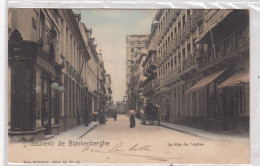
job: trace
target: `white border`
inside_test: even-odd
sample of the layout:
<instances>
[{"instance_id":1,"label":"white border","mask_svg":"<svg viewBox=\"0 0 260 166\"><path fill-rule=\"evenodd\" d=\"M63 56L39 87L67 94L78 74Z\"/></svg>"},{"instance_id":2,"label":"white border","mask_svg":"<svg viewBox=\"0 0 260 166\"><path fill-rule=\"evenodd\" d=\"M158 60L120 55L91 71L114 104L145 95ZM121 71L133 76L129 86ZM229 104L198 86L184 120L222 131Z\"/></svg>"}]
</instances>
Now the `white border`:
<instances>
[{"instance_id":1,"label":"white border","mask_svg":"<svg viewBox=\"0 0 260 166\"><path fill-rule=\"evenodd\" d=\"M249 9L250 13L250 132L250 150L251 148L250 159L251 163L248 165L256 166L260 166L260 107L259 103L260 99L260 90L257 86L260 85L260 62L258 57L260 56L260 16L260 1L256 0L244 0L246 1L238 0L230 0L226 1L222 0L202 0L198 1L178 0L166 0L162 1L156 0L151 1L145 0L140 1L136 0L125 1L115 0L106 1L100 0L92 1L88 0L48 0L9 0L5 5L12 8L35 8L33 7L42 8L67 8L68 6L71 8L106 8L127 9L127 8L142 9L177 8L205 8L234 9ZM0 148L3 153L0 153L0 165L7 165L7 145L4 146L4 137L7 142L7 127L3 127L7 125L7 117L5 111L7 108L7 99L6 95L7 87L6 81L7 47L7 33L6 29L7 23L7 9L4 5L0 5L0 18L1 22L6 24L0 26L0 47L1 54L0 59L0 65L2 69L0 72L1 79L0 80L0 93L2 94L0 100L0 122L4 122L4 124L0 125ZM18 165L24 165L23 163Z\"/></svg>"},{"instance_id":2,"label":"white border","mask_svg":"<svg viewBox=\"0 0 260 166\"><path fill-rule=\"evenodd\" d=\"M6 18L6 1L2 1L0 5L0 21L4 24L0 24L0 70L0 77L1 75L0 84L0 123L0 165L5 165L6 161L6 155L7 151L5 141L7 139L3 139L7 137L5 137L6 130L5 126L7 126L5 122L6 122L6 114L5 110L7 101L4 99L6 99L5 94L5 89L6 85L5 81L7 80L6 77L6 63L7 58L6 50L7 52L6 45L7 47L6 32L7 25Z\"/></svg>"}]
</instances>

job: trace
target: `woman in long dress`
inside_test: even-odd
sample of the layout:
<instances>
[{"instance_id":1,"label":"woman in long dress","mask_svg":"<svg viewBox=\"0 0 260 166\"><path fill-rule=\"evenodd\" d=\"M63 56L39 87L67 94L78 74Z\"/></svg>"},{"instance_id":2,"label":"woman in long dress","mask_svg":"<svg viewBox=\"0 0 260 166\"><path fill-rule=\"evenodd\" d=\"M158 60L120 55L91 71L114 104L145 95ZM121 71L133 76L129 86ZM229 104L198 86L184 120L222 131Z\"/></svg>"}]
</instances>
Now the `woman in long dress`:
<instances>
[{"instance_id":1,"label":"woman in long dress","mask_svg":"<svg viewBox=\"0 0 260 166\"><path fill-rule=\"evenodd\" d=\"M129 109L130 121L130 126L132 129L135 125L135 114L136 114L135 110L131 109L130 111Z\"/></svg>"}]
</instances>

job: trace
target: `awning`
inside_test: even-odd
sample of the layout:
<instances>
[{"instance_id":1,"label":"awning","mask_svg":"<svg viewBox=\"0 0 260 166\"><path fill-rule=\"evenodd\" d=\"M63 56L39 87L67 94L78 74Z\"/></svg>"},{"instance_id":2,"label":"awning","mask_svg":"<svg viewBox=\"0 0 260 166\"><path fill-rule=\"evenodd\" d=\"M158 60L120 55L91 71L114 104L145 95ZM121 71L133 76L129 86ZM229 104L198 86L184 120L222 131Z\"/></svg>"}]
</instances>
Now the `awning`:
<instances>
[{"instance_id":1,"label":"awning","mask_svg":"<svg viewBox=\"0 0 260 166\"><path fill-rule=\"evenodd\" d=\"M224 70L221 70L210 75L203 78L192 87L185 92L185 94L196 91L196 90L204 87L210 83L212 82L223 73L226 69L222 69Z\"/></svg>"},{"instance_id":2,"label":"awning","mask_svg":"<svg viewBox=\"0 0 260 166\"><path fill-rule=\"evenodd\" d=\"M222 88L228 86L238 86L242 84L243 83L248 83L250 79L249 76L249 70L244 70L240 71L236 73L230 77L217 87L220 88Z\"/></svg>"}]
</instances>

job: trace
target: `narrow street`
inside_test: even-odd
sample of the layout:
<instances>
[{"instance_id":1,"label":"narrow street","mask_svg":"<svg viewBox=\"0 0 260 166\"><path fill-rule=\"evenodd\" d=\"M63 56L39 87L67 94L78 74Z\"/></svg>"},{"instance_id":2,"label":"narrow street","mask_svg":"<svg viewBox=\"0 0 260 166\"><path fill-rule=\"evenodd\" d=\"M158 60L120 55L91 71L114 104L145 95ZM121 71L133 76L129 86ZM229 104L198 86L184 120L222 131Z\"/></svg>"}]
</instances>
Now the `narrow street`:
<instances>
[{"instance_id":1,"label":"narrow street","mask_svg":"<svg viewBox=\"0 0 260 166\"><path fill-rule=\"evenodd\" d=\"M117 121L115 121L111 118L109 118L105 125L99 125L84 135L82 130L83 126L78 126L51 139L39 142L33 147L31 143L18 143L10 144L8 148L9 153L16 154L9 157L9 162L39 162L58 163L62 162L81 163L206 163L249 163L249 138L220 136L215 139L196 137L188 134L158 126L142 125L140 120L136 120L136 128L129 128L129 120L127 116L123 115L119 115ZM25 152L28 155L17 155ZM37 154L35 154L35 148L37 148ZM60 142L64 142L63 147ZM44 142L47 144L40 144Z\"/></svg>"},{"instance_id":2,"label":"narrow street","mask_svg":"<svg viewBox=\"0 0 260 166\"><path fill-rule=\"evenodd\" d=\"M8 15L8 61L6 68L7 83L6 104L6 137L8 134L8 162L15 163L69 163L139 163L190 164L248 164L250 160L250 94L250 32L249 10L183 9L174 8L125 10L113 9L87 9L21 8L9 8ZM132 129L135 117L142 117L143 122L159 124L155 125L141 124L141 119L136 119L136 126ZM117 117L117 121L106 117Z\"/></svg>"}]
</instances>

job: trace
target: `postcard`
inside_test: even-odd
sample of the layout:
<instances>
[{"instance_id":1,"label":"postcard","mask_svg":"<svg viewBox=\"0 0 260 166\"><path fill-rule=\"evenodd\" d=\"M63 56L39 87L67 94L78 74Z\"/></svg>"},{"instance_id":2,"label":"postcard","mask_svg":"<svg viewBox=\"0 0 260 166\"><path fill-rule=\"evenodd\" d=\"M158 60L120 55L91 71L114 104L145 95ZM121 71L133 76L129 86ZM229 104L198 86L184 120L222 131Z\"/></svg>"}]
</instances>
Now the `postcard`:
<instances>
[{"instance_id":1,"label":"postcard","mask_svg":"<svg viewBox=\"0 0 260 166\"><path fill-rule=\"evenodd\" d=\"M8 95L8 143L7 147L8 163L25 164L31 163L50 164L124 164L129 163L138 164L250 164L250 110L249 15L249 11L241 9L174 9L169 8L157 9L116 9L12 8L8 8Z\"/></svg>"}]
</instances>

